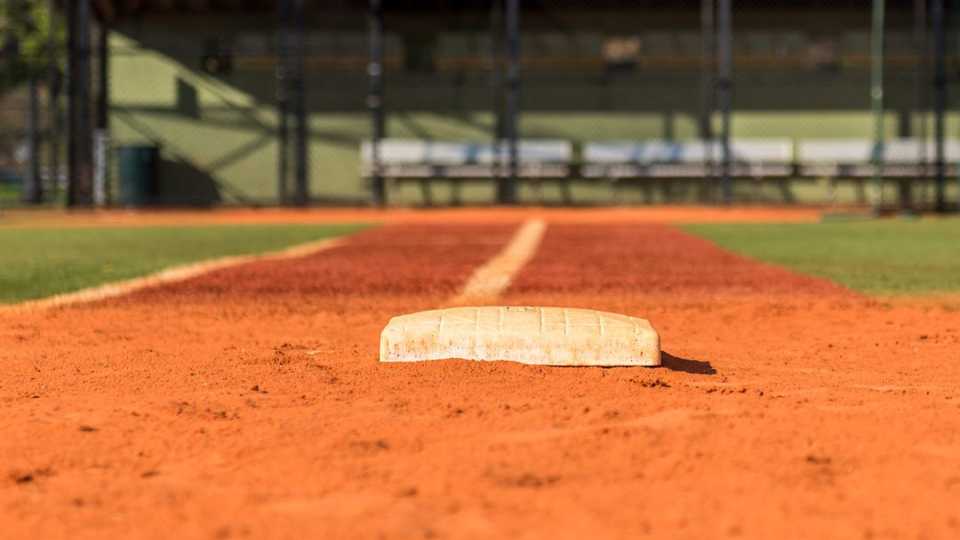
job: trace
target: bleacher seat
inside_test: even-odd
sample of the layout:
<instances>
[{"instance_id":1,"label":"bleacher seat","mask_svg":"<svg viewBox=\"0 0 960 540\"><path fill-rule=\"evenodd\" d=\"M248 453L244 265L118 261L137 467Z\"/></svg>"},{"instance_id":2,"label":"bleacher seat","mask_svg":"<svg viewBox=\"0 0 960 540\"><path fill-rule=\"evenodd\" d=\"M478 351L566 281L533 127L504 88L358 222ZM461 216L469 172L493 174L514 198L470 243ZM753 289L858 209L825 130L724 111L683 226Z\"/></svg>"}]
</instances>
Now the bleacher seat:
<instances>
[{"instance_id":1,"label":"bleacher seat","mask_svg":"<svg viewBox=\"0 0 960 540\"><path fill-rule=\"evenodd\" d=\"M617 141L589 142L584 147L582 172L584 177L616 179L629 178L704 178L710 173L719 174L722 150L720 141L694 141L680 142L651 140L647 141ZM758 179L790 177L793 172L793 145L789 139L733 139L731 143L732 162L730 172L733 177Z\"/></svg>"},{"instance_id":2,"label":"bleacher seat","mask_svg":"<svg viewBox=\"0 0 960 540\"><path fill-rule=\"evenodd\" d=\"M797 148L798 161L800 165L799 171L802 176L863 179L873 177L875 160L879 158L883 160L882 175L888 178L910 178L933 174L933 165L935 161L935 142L909 138L890 139L878 147L871 139L812 139L799 141ZM945 161L950 175L955 168L955 164L960 157L960 140L950 139L945 141Z\"/></svg>"},{"instance_id":3,"label":"bleacher seat","mask_svg":"<svg viewBox=\"0 0 960 540\"><path fill-rule=\"evenodd\" d=\"M488 142L465 142L406 139L385 139L380 142L381 175L386 178L401 180L407 179L434 180L474 179L481 180L505 174L509 158L509 147L505 141L498 145ZM531 179L568 178L572 157L572 146L568 141L525 139L518 141L518 177ZM373 149L369 140L362 144L362 172L365 177L372 176Z\"/></svg>"}]
</instances>

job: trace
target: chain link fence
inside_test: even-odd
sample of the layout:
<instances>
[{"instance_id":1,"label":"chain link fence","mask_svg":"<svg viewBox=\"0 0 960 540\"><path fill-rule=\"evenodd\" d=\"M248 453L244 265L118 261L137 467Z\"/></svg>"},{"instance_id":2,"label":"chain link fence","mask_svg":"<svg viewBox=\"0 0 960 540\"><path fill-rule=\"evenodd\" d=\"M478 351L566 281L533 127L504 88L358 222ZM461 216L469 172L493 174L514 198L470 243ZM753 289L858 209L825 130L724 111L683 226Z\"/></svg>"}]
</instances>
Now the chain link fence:
<instances>
[{"instance_id":1,"label":"chain link fence","mask_svg":"<svg viewBox=\"0 0 960 540\"><path fill-rule=\"evenodd\" d=\"M9 207L30 204L53 204L61 201L66 181L65 168L62 90L64 86L63 70L66 54L62 21L51 15L52 2L9 0L0 7L0 205Z\"/></svg>"},{"instance_id":2,"label":"chain link fence","mask_svg":"<svg viewBox=\"0 0 960 540\"><path fill-rule=\"evenodd\" d=\"M274 204L287 187L277 182L278 134L277 98L278 30L273 8L195 11L185 6L118 17L111 28L111 139L115 145L147 143L161 148L160 180L166 187L163 203ZM721 0L676 3L599 1L521 2L519 137L564 139L573 143L577 160L592 141L696 141L719 136L722 124L718 98L716 14L705 20L705 4L715 9ZM787 141L795 157L803 140L819 139L875 141L875 117L871 111L871 11L869 2L733 0L732 4L731 63L731 138ZM503 77L494 70L493 54L503 55L504 35L491 2L385 2L384 7L384 103L386 137L426 140L490 141L502 127ZM305 11L305 78L311 201L361 203L370 195L359 174L359 146L372 132L367 110L369 43L366 2L318 2ZM51 99L51 69L37 76L37 115L31 115L30 84L15 72L26 51L6 47L0 67L0 189L3 204L20 204L22 180L32 174L31 156L35 156L46 202L56 201L64 180L63 99ZM886 139L933 139L935 101L934 36L930 1L887 1L884 31L884 98L882 131ZM898 201L903 182L890 177L879 190L869 175L810 174L780 182L736 181L732 194L735 201L857 204ZM715 179L687 182L641 179L619 193L620 203L716 201ZM960 74L956 21L960 6L946 0L946 139L960 139L954 83ZM608 188L579 181L574 194L577 202L607 203ZM909 177L915 205L931 206L936 193L931 181ZM466 187L465 201L489 202L492 186ZM414 187L400 189L398 202L417 202L421 191ZM916 145L918 162L928 163L929 144ZM947 195L957 200L957 180L951 176ZM64 52L62 35L48 51ZM520 199L543 196L524 189ZM439 201L452 188L440 184ZM548 187L546 198L562 196ZM31 144L31 121L38 144Z\"/></svg>"}]
</instances>

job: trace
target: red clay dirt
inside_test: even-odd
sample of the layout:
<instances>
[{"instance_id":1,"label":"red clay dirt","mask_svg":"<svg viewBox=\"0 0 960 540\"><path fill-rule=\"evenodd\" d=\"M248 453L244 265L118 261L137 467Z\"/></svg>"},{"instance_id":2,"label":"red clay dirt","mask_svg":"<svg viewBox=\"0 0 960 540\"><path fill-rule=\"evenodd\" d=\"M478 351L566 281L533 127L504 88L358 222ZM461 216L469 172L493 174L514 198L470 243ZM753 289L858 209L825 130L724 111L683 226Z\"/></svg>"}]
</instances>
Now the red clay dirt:
<instances>
[{"instance_id":1,"label":"red clay dirt","mask_svg":"<svg viewBox=\"0 0 960 540\"><path fill-rule=\"evenodd\" d=\"M663 368L553 368L459 361L382 365L377 362L378 333L391 315L444 305L476 268L505 245L522 213L507 213L496 223L394 224L360 233L342 247L300 259L249 264L99 304L27 313L0 312L0 403L3 408L0 456L0 527L5 537L250 538L643 537L672 538L957 538L960 528L960 313L934 304L882 304L830 283L741 258L668 226L625 221L552 221L540 250L501 301L505 303L584 306L649 317L661 334L666 357Z\"/></svg>"},{"instance_id":2,"label":"red clay dirt","mask_svg":"<svg viewBox=\"0 0 960 540\"><path fill-rule=\"evenodd\" d=\"M371 223L484 224L540 217L555 222L590 223L621 223L626 221L636 223L737 222L815 222L821 218L824 208L795 206L704 207L697 206L657 206L651 207L518 208L472 207L421 210L398 208L387 209L359 208L288 209L268 208L264 209L226 208L207 210L94 210L90 211L10 210L0 214L0 224L11 226L127 226L196 224L333 223ZM842 207L831 207L831 211L843 211ZM847 209L861 213L863 209Z\"/></svg>"}]
</instances>

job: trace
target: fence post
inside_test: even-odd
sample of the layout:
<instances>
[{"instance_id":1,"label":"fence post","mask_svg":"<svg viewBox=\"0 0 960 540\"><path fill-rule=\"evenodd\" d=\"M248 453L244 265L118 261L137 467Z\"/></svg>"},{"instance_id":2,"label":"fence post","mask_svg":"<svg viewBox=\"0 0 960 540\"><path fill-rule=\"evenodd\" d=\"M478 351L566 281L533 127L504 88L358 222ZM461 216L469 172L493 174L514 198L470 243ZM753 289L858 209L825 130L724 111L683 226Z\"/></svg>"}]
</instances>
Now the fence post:
<instances>
[{"instance_id":1,"label":"fence post","mask_svg":"<svg viewBox=\"0 0 960 540\"><path fill-rule=\"evenodd\" d=\"M59 65L57 61L59 45L56 40L57 18L57 0L48 0L48 41L47 45L48 63L47 83L48 113L48 176L50 180L51 192L54 194L58 193L60 166L61 111L59 99L61 90L62 78Z\"/></svg>"},{"instance_id":2,"label":"fence post","mask_svg":"<svg viewBox=\"0 0 960 540\"><path fill-rule=\"evenodd\" d=\"M370 57L368 66L369 86L367 104L371 117L371 169L372 195L373 203L378 206L384 206L388 203L385 182L382 172L381 144L385 131L383 93L383 14L381 0L370 0L368 19L369 31L369 53Z\"/></svg>"},{"instance_id":3,"label":"fence post","mask_svg":"<svg viewBox=\"0 0 960 540\"><path fill-rule=\"evenodd\" d=\"M701 42L702 47L701 68L701 96L702 100L701 121L701 136L704 146L704 163L705 179L708 183L712 183L715 165L712 122L716 98L716 90L715 69L716 65L715 16L714 0L701 0Z\"/></svg>"},{"instance_id":4,"label":"fence post","mask_svg":"<svg viewBox=\"0 0 960 540\"><path fill-rule=\"evenodd\" d=\"M931 15L934 32L934 93L935 182L936 197L935 208L937 212L946 212L944 137L945 128L944 121L944 114L947 98L947 87L945 59L946 41L945 37L944 6L943 0L932 0Z\"/></svg>"},{"instance_id":5,"label":"fence post","mask_svg":"<svg viewBox=\"0 0 960 540\"><path fill-rule=\"evenodd\" d=\"M295 139L294 143L295 205L300 206L306 206L309 202L309 186L310 182L309 167L309 119L306 104L305 71L306 67L305 0L293 0L293 48L294 56L292 82L292 98L295 122L294 131Z\"/></svg>"},{"instance_id":6,"label":"fence post","mask_svg":"<svg viewBox=\"0 0 960 540\"><path fill-rule=\"evenodd\" d=\"M718 57L718 99L721 112L721 150L722 154L721 173L722 200L724 204L731 204L733 197L733 189L731 173L731 118L730 120L732 101L732 43L731 0L718 0L718 13L717 17L719 46Z\"/></svg>"},{"instance_id":7,"label":"fence post","mask_svg":"<svg viewBox=\"0 0 960 540\"><path fill-rule=\"evenodd\" d=\"M506 97L506 103L505 134L507 139L508 161L508 176L498 187L498 202L502 204L511 205L516 203L519 166L518 143L518 124L520 89L519 70L520 39L519 18L519 0L506 0L505 27L507 55L506 84L507 88Z\"/></svg>"},{"instance_id":8,"label":"fence post","mask_svg":"<svg viewBox=\"0 0 960 540\"><path fill-rule=\"evenodd\" d=\"M92 185L93 165L92 125L90 91L90 30L91 8L89 0L78 0L68 3L69 49L68 61L69 65L68 90L69 98L68 139L68 150L69 156L67 205L71 207L90 206L93 201Z\"/></svg>"},{"instance_id":9,"label":"fence post","mask_svg":"<svg viewBox=\"0 0 960 540\"><path fill-rule=\"evenodd\" d=\"M927 117L928 109L928 90L927 86L928 68L928 35L926 5L927 0L914 0L914 43L917 60L915 83L915 111L920 113L914 117L919 116L919 123L911 133L913 137L920 140L917 159L919 166L921 182L921 198L925 203L926 187L929 173L928 164L929 157L927 145L928 139ZM901 194L910 197L910 204L912 205L913 194L912 190Z\"/></svg>"},{"instance_id":10,"label":"fence post","mask_svg":"<svg viewBox=\"0 0 960 540\"><path fill-rule=\"evenodd\" d=\"M43 202L43 190L39 167L40 156L39 151L39 130L38 81L36 75L31 73L29 77L28 87L27 136L26 146L27 154L27 169L24 181L24 189L22 194L23 202L30 204L39 204Z\"/></svg>"},{"instance_id":11,"label":"fence post","mask_svg":"<svg viewBox=\"0 0 960 540\"><path fill-rule=\"evenodd\" d=\"M492 108L493 118L491 143L492 153L491 160L492 170L499 199L503 181L502 162L500 148L504 134L504 99L501 54L502 45L500 32L502 0L492 0L490 15L490 63L491 75L490 80L492 96Z\"/></svg>"},{"instance_id":12,"label":"fence post","mask_svg":"<svg viewBox=\"0 0 960 540\"><path fill-rule=\"evenodd\" d=\"M884 203L883 188L884 143L885 139L884 126L884 84L883 80L884 62L884 15L885 9L884 0L873 0L872 9L871 52L871 86L870 93L874 130L872 159L873 163L872 179L875 191L874 200L874 210L878 212Z\"/></svg>"},{"instance_id":13,"label":"fence post","mask_svg":"<svg viewBox=\"0 0 960 540\"><path fill-rule=\"evenodd\" d=\"M109 27L107 21L102 21L98 26L97 44L98 78L96 101L96 127L94 133L94 170L95 174L93 194L94 204L101 206L108 204L110 196L110 158L109 107L110 96L109 91Z\"/></svg>"},{"instance_id":14,"label":"fence post","mask_svg":"<svg viewBox=\"0 0 960 540\"><path fill-rule=\"evenodd\" d=\"M277 4L277 53L275 78L276 94L277 124L277 198L280 205L288 205L289 155L289 66L290 60L289 55L290 49L289 42L291 11L291 0L280 0Z\"/></svg>"}]
</instances>

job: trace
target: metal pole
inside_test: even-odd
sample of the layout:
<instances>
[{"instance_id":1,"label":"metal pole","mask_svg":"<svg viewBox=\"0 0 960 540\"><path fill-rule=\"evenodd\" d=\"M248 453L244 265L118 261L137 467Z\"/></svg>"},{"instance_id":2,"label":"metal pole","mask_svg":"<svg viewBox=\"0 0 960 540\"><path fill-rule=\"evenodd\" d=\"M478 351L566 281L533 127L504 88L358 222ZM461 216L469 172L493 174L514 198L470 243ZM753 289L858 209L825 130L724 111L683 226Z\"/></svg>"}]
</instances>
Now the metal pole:
<instances>
[{"instance_id":1,"label":"metal pole","mask_svg":"<svg viewBox=\"0 0 960 540\"><path fill-rule=\"evenodd\" d=\"M61 78L59 66L57 61L59 45L56 40L57 8L56 10L57 0L48 0L47 8L48 12L48 79L47 83L48 101L48 153L50 186L53 193L57 193L59 180L60 158L60 129L61 122L59 97L61 89Z\"/></svg>"},{"instance_id":2,"label":"metal pole","mask_svg":"<svg viewBox=\"0 0 960 540\"><path fill-rule=\"evenodd\" d=\"M371 173L373 203L379 206L387 205L386 183L382 173L381 153L380 146L385 133L384 107L383 100L383 56L384 52L383 35L383 13L381 0L370 0L369 13L369 53L370 57L368 69L369 81L369 92L367 105L371 115L371 163L372 169Z\"/></svg>"},{"instance_id":3,"label":"metal pole","mask_svg":"<svg viewBox=\"0 0 960 540\"><path fill-rule=\"evenodd\" d=\"M287 190L289 177L288 165L289 161L289 86L290 48L289 44L291 20L291 0L279 0L277 7L277 23L278 27L277 50L276 79L276 102L278 122L277 127L277 139L278 143L277 160L277 197L279 205L285 205L289 203Z\"/></svg>"},{"instance_id":4,"label":"metal pole","mask_svg":"<svg viewBox=\"0 0 960 540\"><path fill-rule=\"evenodd\" d=\"M716 100L715 61L715 9L713 0L701 0L701 35L702 47L701 70L701 94L702 100L701 123L701 137L703 141L705 151L704 162L705 180L709 181L713 177L714 163L712 119Z\"/></svg>"},{"instance_id":5,"label":"metal pole","mask_svg":"<svg viewBox=\"0 0 960 540\"><path fill-rule=\"evenodd\" d=\"M883 78L884 56L884 19L885 9L884 0L873 0L871 39L871 102L874 125L873 172L873 182L876 192L874 198L875 209L879 209L883 204L883 185L884 145L884 89Z\"/></svg>"},{"instance_id":6,"label":"metal pole","mask_svg":"<svg viewBox=\"0 0 960 540\"><path fill-rule=\"evenodd\" d=\"M28 76L28 104L26 122L27 140L26 138L27 166L23 187L22 198L23 202L29 204L37 204L42 203L43 196L39 165L39 134L38 77L31 59ZM30 4L21 0L19 8L27 13Z\"/></svg>"},{"instance_id":7,"label":"metal pole","mask_svg":"<svg viewBox=\"0 0 960 540\"><path fill-rule=\"evenodd\" d=\"M101 22L98 28L97 43L98 79L96 101L96 121L94 141L94 203L99 206L109 204L110 184L110 169L109 165L110 147L109 124L109 28L106 22Z\"/></svg>"},{"instance_id":8,"label":"metal pole","mask_svg":"<svg viewBox=\"0 0 960 540\"><path fill-rule=\"evenodd\" d=\"M28 95L29 99L27 121L27 142L28 164L24 183L23 202L31 204L39 204L43 202L43 190L39 167L40 156L39 151L39 133L38 80L35 74L31 72L28 84Z\"/></svg>"},{"instance_id":9,"label":"metal pole","mask_svg":"<svg viewBox=\"0 0 960 540\"><path fill-rule=\"evenodd\" d=\"M721 112L721 135L722 157L721 169L722 197L724 204L731 204L733 197L733 188L731 174L731 115L732 93L732 54L731 50L732 28L731 0L718 0L718 12L717 16L719 45L718 49L718 99Z\"/></svg>"},{"instance_id":10,"label":"metal pole","mask_svg":"<svg viewBox=\"0 0 960 540\"><path fill-rule=\"evenodd\" d=\"M518 129L519 95L520 90L519 71L520 38L519 33L519 0L506 0L505 25L507 56L506 83L506 120L505 124L508 150L508 158L509 170L507 179L501 183L498 195L498 201L502 204L511 205L516 203L518 169L519 165L518 144Z\"/></svg>"},{"instance_id":11,"label":"metal pole","mask_svg":"<svg viewBox=\"0 0 960 540\"><path fill-rule=\"evenodd\" d=\"M90 6L88 0L78 0L68 3L69 31L69 78L68 82L69 104L68 136L69 152L67 205L71 207L89 206L93 203L92 190L93 159L91 106L90 99Z\"/></svg>"},{"instance_id":12,"label":"metal pole","mask_svg":"<svg viewBox=\"0 0 960 540\"><path fill-rule=\"evenodd\" d=\"M504 136L504 99L501 54L501 35L500 28L502 15L501 10L503 0L492 0L490 16L490 32L491 46L490 50L492 105L493 118L492 135L492 171L496 182L498 193L498 201L502 188L503 176L500 146Z\"/></svg>"},{"instance_id":13,"label":"metal pole","mask_svg":"<svg viewBox=\"0 0 960 540\"><path fill-rule=\"evenodd\" d=\"M947 88L945 59L946 47L943 0L932 0L931 15L934 32L934 93L935 129L935 184L936 196L935 207L937 212L946 212L945 181L944 142L944 114L947 98Z\"/></svg>"},{"instance_id":14,"label":"metal pole","mask_svg":"<svg viewBox=\"0 0 960 540\"><path fill-rule=\"evenodd\" d=\"M306 107L305 76L306 47L305 34L305 19L304 0L294 0L293 6L294 10L294 59L292 87L295 121L295 145L294 149L295 181L295 204L299 206L306 206L309 201L309 167L308 144L308 119Z\"/></svg>"},{"instance_id":15,"label":"metal pole","mask_svg":"<svg viewBox=\"0 0 960 540\"><path fill-rule=\"evenodd\" d=\"M928 151L927 147L928 133L927 123L928 103L928 90L927 86L928 68L928 40L926 6L927 0L914 0L914 36L917 59L917 71L915 80L916 110L919 114L919 124L914 135L920 142L918 152L918 161L921 181L923 186L922 197L925 201L928 172ZM907 196L911 195L908 190Z\"/></svg>"}]
</instances>

